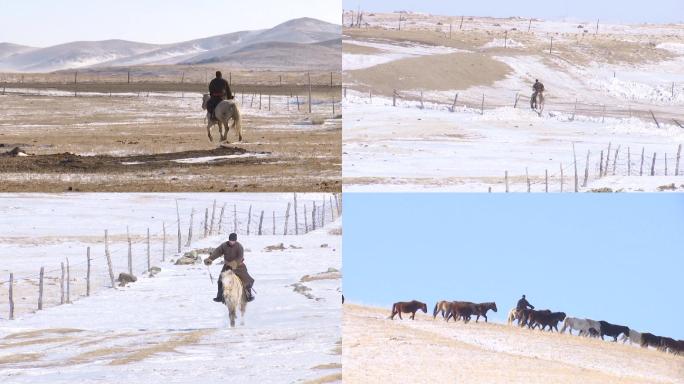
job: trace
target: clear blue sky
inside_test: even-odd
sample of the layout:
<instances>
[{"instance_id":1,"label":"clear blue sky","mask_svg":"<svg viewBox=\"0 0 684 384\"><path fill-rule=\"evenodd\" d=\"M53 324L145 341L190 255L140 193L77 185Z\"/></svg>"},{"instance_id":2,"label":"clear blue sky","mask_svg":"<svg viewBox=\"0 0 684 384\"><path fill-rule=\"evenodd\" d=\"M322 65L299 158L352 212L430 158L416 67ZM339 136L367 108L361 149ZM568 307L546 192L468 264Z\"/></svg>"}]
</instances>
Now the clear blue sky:
<instances>
[{"instance_id":1,"label":"clear blue sky","mask_svg":"<svg viewBox=\"0 0 684 384\"><path fill-rule=\"evenodd\" d=\"M432 194L369 194L347 193L344 197L344 294L347 301L389 308L393 302L416 299L428 303L430 314L436 301L442 299L480 302L495 301L499 310L492 319L503 322L508 311L524 293L536 308L567 312L569 316L584 317L626 325L637 330L684 339L684 305L682 279L684 271L684 196L680 194Z\"/></svg>"},{"instance_id":2,"label":"clear blue sky","mask_svg":"<svg viewBox=\"0 0 684 384\"><path fill-rule=\"evenodd\" d=\"M42 47L73 41L90 40L121 39L153 43L170 43L238 31L269 28L287 20L303 17L312 17L340 25L342 8L340 0L250 0L246 1L224 0L123 0L109 1L87 0L1 0L0 5L0 41Z\"/></svg>"},{"instance_id":3,"label":"clear blue sky","mask_svg":"<svg viewBox=\"0 0 684 384\"><path fill-rule=\"evenodd\" d=\"M356 10L359 5L367 11L388 12L399 10L405 10L445 15L456 15L506 17L512 16L529 17L548 19L560 19L564 18L586 20L595 20L599 18L606 21L634 23L649 22L653 23L674 22L684 22L684 0L599 0L517 0L513 1L503 0L456 1L428 0L343 0L343 5L346 10L352 9Z\"/></svg>"}]
</instances>

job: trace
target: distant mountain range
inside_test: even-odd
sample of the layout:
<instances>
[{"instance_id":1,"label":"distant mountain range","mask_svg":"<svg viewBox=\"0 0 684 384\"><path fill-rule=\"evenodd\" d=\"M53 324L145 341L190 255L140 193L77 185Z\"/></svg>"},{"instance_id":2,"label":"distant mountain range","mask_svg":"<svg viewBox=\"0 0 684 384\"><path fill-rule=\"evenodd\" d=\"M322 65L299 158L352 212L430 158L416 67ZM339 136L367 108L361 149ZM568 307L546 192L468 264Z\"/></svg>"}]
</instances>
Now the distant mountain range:
<instances>
[{"instance_id":1,"label":"distant mountain range","mask_svg":"<svg viewBox=\"0 0 684 384\"><path fill-rule=\"evenodd\" d=\"M267 30L242 31L172 44L151 44L121 40L87 41L72 42L44 48L37 48L8 43L0 43L0 71L23 72L49 72L68 69L87 68L130 67L148 65L189 65L218 64L243 68L264 69L335 70L341 69L341 26L309 18L292 19Z\"/></svg>"}]
</instances>

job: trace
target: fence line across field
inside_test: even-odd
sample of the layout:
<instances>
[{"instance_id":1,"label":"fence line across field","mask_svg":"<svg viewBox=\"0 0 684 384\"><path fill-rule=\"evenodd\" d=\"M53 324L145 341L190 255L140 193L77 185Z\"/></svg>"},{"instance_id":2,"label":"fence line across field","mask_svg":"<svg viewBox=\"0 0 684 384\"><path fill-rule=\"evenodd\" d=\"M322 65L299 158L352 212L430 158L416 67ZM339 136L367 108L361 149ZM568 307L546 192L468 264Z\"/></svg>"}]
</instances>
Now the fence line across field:
<instances>
[{"instance_id":1,"label":"fence line across field","mask_svg":"<svg viewBox=\"0 0 684 384\"><path fill-rule=\"evenodd\" d=\"M465 113L466 109L483 114L485 110L507 107L520 108L524 109L529 108L530 97L519 91L512 95L510 103L491 102L484 92L475 97L458 92L453 93L453 98L438 99L433 97L428 99L423 91L398 91L394 89L390 97L380 95L389 101L391 96L392 107L403 107L424 109L443 110L455 113L460 107ZM668 113L668 118L658 117L651 109L611 106L581 102L577 99L570 101L551 101L547 98L544 103L544 112L549 113L558 112L568 114L571 121L577 116L601 118L601 122L605 124L605 118L637 118L647 121L653 121L657 127L661 128L660 124L670 121L684 130L684 114L678 113ZM373 97L378 95L371 88L365 94L370 103L373 104ZM347 86L343 86L343 99L347 99ZM359 95L365 95L361 91L355 90ZM551 106L554 110L548 111Z\"/></svg>"},{"instance_id":2,"label":"fence line across field","mask_svg":"<svg viewBox=\"0 0 684 384\"><path fill-rule=\"evenodd\" d=\"M632 155L631 146L624 147L620 145L611 150L613 144L609 142L607 150L601 150L591 158L592 152L587 149L586 160L583 164L579 162L577 153L573 142L573 161L565 164L560 163L559 172L549 173L546 168L543 181L537 182L533 181L528 172L528 168L525 168L525 182L527 186L527 192L532 192L532 185L544 185L544 192L549 192L549 179L557 178L560 185L559 191L564 193L566 186L571 187L574 192L580 192L581 188L587 188L589 181L596 180L609 176L641 176L646 177L667 175L679 176L683 173L681 169L682 144L677 145L676 150L672 152L668 159L668 153L663 151L661 156L656 151L651 154L646 152L646 148L642 145L640 154ZM508 170L504 170L503 180L505 192L510 192L511 176ZM674 167L668 162L674 160ZM487 191L493 192L490 186Z\"/></svg>"},{"instance_id":3,"label":"fence line across field","mask_svg":"<svg viewBox=\"0 0 684 384\"><path fill-rule=\"evenodd\" d=\"M127 227L125 241L116 246L110 246L111 233L108 229L103 232L104 250L101 254L94 254L92 245L84 248L84 259L75 262L73 256L64 258L57 268L47 270L43 265L37 274L28 274L16 279L14 272L10 272L8 280L0 281L0 287L8 284L9 319L14 319L17 310L15 296L18 284L33 284L37 281L37 310L42 310L51 299L55 305L70 303L75 299L88 296L98 288L116 288L116 274L123 271L135 275L136 270L143 273L149 272L156 262L163 261L170 255L179 256L183 249L192 248L193 232L200 234L202 238L224 235L230 232L257 235L296 235L321 228L332 222L342 214L342 205L341 194L337 193L325 195L318 201L298 201L296 192L292 200L288 201L284 213L276 215L275 210L258 210L251 204L247 210L237 208L237 204L221 203L216 200L202 210L191 208L187 218L183 218L178 209L176 222L161 221L161 225L148 227L135 241ZM59 293L54 296L48 292L49 285L46 280L54 282L59 281ZM268 228L264 217L270 211L272 219L272 228ZM203 211L204 221L193 220L195 213ZM157 249L152 250L152 239L161 240L162 244L155 244ZM298 215L302 208L304 213L303 223ZM184 233L187 233L186 242L182 247ZM150 231L152 227L160 229L155 232ZM78 277L78 273L83 273L85 277ZM187 225L187 231L183 230L183 225ZM309 211L311 216L307 217Z\"/></svg>"}]
</instances>

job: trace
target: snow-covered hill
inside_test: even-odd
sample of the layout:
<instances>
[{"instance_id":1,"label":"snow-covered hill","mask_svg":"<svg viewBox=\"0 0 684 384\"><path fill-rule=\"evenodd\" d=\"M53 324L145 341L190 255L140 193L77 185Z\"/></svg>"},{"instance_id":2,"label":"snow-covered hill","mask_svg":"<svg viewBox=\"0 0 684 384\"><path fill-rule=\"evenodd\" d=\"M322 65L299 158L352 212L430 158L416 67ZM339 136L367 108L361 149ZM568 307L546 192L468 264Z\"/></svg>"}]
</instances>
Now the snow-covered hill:
<instances>
[{"instance_id":1,"label":"snow-covered hill","mask_svg":"<svg viewBox=\"0 0 684 384\"><path fill-rule=\"evenodd\" d=\"M247 64L259 67L277 67L280 60L310 50L306 59L312 59L317 67L338 68L341 54L339 49L336 50L337 56L333 61L333 50L323 48L312 44L341 38L341 26L309 18L301 18L288 21L266 30L243 31L177 43L158 45L116 40L88 42L73 42L51 47L25 50L0 46L0 70L26 72L46 72L73 68L126 66L187 64L225 62L239 62L240 60L231 61L231 53L238 51L247 52L253 48L256 52ZM260 61L256 59L266 43L278 46L283 44L277 55L269 55ZM297 68L307 68L307 63L304 59L297 62ZM297 47L298 52L289 52L293 44Z\"/></svg>"}]
</instances>

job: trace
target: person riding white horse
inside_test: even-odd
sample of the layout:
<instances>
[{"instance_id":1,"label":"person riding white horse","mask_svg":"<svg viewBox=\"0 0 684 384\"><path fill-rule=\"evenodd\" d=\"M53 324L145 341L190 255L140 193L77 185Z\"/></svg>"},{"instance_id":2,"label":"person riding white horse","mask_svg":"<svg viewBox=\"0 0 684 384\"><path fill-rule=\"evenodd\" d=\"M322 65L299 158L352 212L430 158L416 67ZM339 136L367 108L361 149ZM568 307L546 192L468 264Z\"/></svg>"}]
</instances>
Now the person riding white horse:
<instances>
[{"instance_id":1,"label":"person riding white horse","mask_svg":"<svg viewBox=\"0 0 684 384\"><path fill-rule=\"evenodd\" d=\"M543 103L543 93L545 89L543 83L542 83L538 81L540 80L536 79L534 84L533 85L533 93L531 97L531 108L534 109L541 108L540 102L541 103ZM539 102L538 104L538 100L539 98Z\"/></svg>"},{"instance_id":2,"label":"person riding white horse","mask_svg":"<svg viewBox=\"0 0 684 384\"><path fill-rule=\"evenodd\" d=\"M226 100L231 100L235 97L231 94L230 85L226 80L222 78L222 74L220 70L215 72L216 77L212 79L208 86L210 98L206 106L212 120L217 120L214 112L216 107L221 101Z\"/></svg>"}]
</instances>

